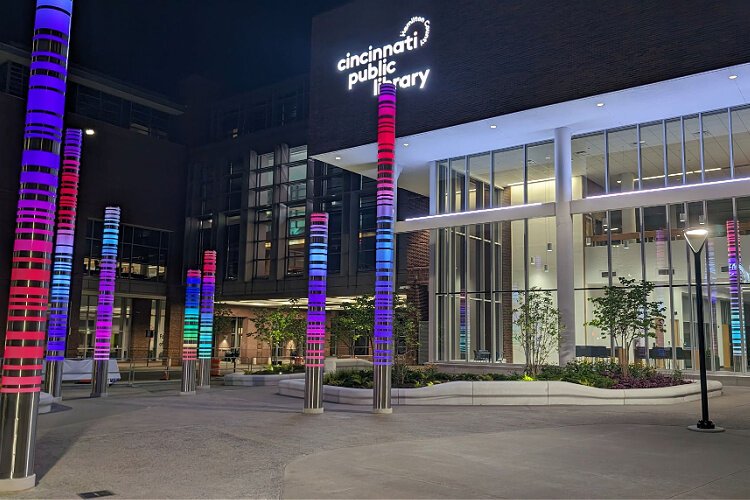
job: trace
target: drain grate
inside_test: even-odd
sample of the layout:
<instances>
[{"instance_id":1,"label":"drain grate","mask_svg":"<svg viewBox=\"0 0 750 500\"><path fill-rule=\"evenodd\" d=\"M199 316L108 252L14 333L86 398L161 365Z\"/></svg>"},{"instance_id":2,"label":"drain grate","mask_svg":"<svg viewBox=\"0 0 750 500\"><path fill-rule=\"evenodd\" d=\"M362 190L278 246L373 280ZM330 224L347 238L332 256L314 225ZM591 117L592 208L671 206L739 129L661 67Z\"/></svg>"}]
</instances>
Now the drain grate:
<instances>
[{"instance_id":1,"label":"drain grate","mask_svg":"<svg viewBox=\"0 0 750 500\"><path fill-rule=\"evenodd\" d=\"M84 499L97 498L111 496L116 495L112 491L108 490L99 490L101 491L86 492L77 494L79 497Z\"/></svg>"}]
</instances>

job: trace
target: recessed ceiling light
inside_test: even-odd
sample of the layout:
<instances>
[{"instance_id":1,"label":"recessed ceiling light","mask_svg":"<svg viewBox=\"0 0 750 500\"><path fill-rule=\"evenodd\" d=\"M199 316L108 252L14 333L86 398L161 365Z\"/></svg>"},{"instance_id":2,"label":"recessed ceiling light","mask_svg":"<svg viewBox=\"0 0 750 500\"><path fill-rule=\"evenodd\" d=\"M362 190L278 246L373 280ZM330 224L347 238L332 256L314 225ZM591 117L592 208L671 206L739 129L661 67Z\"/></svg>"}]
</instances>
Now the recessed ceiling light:
<instances>
[{"instance_id":1,"label":"recessed ceiling light","mask_svg":"<svg viewBox=\"0 0 750 500\"><path fill-rule=\"evenodd\" d=\"M491 125L490 126L491 129L496 129L497 127L497 125L493 124Z\"/></svg>"},{"instance_id":2,"label":"recessed ceiling light","mask_svg":"<svg viewBox=\"0 0 750 500\"><path fill-rule=\"evenodd\" d=\"M403 143L403 145L404 147L408 147L409 145L409 143Z\"/></svg>"},{"instance_id":3,"label":"recessed ceiling light","mask_svg":"<svg viewBox=\"0 0 750 500\"><path fill-rule=\"evenodd\" d=\"M88 128L86 129L85 130L85 134L88 136L92 136L96 133L94 129Z\"/></svg>"},{"instance_id":4,"label":"recessed ceiling light","mask_svg":"<svg viewBox=\"0 0 750 500\"><path fill-rule=\"evenodd\" d=\"M603 107L605 104L602 102L597 102L596 105L598 107Z\"/></svg>"},{"instance_id":5,"label":"recessed ceiling light","mask_svg":"<svg viewBox=\"0 0 750 500\"><path fill-rule=\"evenodd\" d=\"M336 160L341 160L341 157L340 156L336 156L335 159Z\"/></svg>"},{"instance_id":6,"label":"recessed ceiling light","mask_svg":"<svg viewBox=\"0 0 750 500\"><path fill-rule=\"evenodd\" d=\"M733 74L729 76L729 79L732 80L737 79L739 75Z\"/></svg>"}]
</instances>

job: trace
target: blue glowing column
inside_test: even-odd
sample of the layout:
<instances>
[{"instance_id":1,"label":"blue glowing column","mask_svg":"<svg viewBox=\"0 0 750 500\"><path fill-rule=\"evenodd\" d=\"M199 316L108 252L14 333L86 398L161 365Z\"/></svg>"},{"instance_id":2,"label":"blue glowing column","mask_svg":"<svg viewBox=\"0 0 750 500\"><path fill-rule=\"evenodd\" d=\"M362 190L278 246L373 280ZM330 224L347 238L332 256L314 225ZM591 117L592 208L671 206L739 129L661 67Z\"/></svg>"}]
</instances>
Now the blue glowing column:
<instances>
[{"instance_id":1,"label":"blue glowing column","mask_svg":"<svg viewBox=\"0 0 750 500\"><path fill-rule=\"evenodd\" d=\"M324 361L324 355L326 320L326 294L328 231L328 213L313 213L310 218L308 280L307 342L305 356L305 392L303 413L310 414L318 414L323 412L322 397L322 381Z\"/></svg>"},{"instance_id":2,"label":"blue glowing column","mask_svg":"<svg viewBox=\"0 0 750 500\"><path fill-rule=\"evenodd\" d=\"M69 325L69 305L75 231L82 135L82 131L78 129L68 129L65 134L57 222L57 229L51 286L51 297L48 322L46 366L44 386L46 391L57 400L61 399L61 386L62 370Z\"/></svg>"},{"instance_id":3,"label":"blue glowing column","mask_svg":"<svg viewBox=\"0 0 750 500\"><path fill-rule=\"evenodd\" d=\"M34 453L38 403L42 379L55 219L55 210L62 139L70 29L72 12L72 0L37 0L34 29L19 192L11 269L7 322L5 331L2 372L0 383L0 491L18 491L35 486ZM11 235L1 235L8 240Z\"/></svg>"},{"instance_id":4,"label":"blue glowing column","mask_svg":"<svg viewBox=\"0 0 750 500\"><path fill-rule=\"evenodd\" d=\"M109 383L108 370L111 348L111 338L116 279L117 261L117 256L119 241L120 207L106 207L105 210L99 278L99 289L94 346L94 355L91 397L106 397Z\"/></svg>"},{"instance_id":5,"label":"blue glowing column","mask_svg":"<svg viewBox=\"0 0 750 500\"><path fill-rule=\"evenodd\" d=\"M394 225L395 221L394 212L395 179L394 174L395 149L396 91L392 83L385 83L380 86L380 93L378 99L378 129L377 208L376 261L374 345L373 362L374 366L373 411L377 413L391 413L391 368L393 357L393 322L394 256L395 244Z\"/></svg>"},{"instance_id":6,"label":"blue glowing column","mask_svg":"<svg viewBox=\"0 0 750 500\"><path fill-rule=\"evenodd\" d=\"M726 228L728 252L728 273L729 277L730 305L731 341L733 361L735 371L741 371L742 356L743 352L742 341L742 297L741 274L742 270L740 242L738 236L738 232L733 219L726 221Z\"/></svg>"},{"instance_id":7,"label":"blue glowing column","mask_svg":"<svg viewBox=\"0 0 750 500\"><path fill-rule=\"evenodd\" d=\"M186 395L195 394L196 382L196 363L198 344L200 309L201 270L188 270L186 280L186 295L184 313L182 364L182 373L181 394Z\"/></svg>"},{"instance_id":8,"label":"blue glowing column","mask_svg":"<svg viewBox=\"0 0 750 500\"><path fill-rule=\"evenodd\" d=\"M216 252L212 250L208 250L204 252L203 261L203 267L201 291L200 320L198 343L198 378L197 387L201 389L206 389L210 388L210 366L212 350L213 336L214 308L216 261Z\"/></svg>"}]
</instances>

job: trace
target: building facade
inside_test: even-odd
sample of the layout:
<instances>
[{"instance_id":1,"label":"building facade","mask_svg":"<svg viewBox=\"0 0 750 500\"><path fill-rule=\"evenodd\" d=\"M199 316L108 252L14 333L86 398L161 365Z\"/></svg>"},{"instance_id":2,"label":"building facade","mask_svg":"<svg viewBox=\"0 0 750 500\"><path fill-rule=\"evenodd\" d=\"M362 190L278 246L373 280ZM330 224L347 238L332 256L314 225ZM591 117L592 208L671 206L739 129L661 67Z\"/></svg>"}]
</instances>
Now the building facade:
<instances>
[{"instance_id":1,"label":"building facade","mask_svg":"<svg viewBox=\"0 0 750 500\"><path fill-rule=\"evenodd\" d=\"M429 360L448 363L524 363L513 309L534 289L551 291L565 328L555 360L608 357L617 347L586 323L593 318L591 298L601 296L604 286L617 285L621 278L651 281L656 287L652 297L665 305L665 322L633 346L629 359L644 360L660 368L692 369L698 365L695 278L683 231L691 227L706 227L710 233L702 267L709 368L716 371L748 372L749 276L741 258L750 244L750 99L750 38L741 21L750 17L750 6L739 1L688 0L677 9L665 2L586 1L573 3L484 0L447 3L416 1L379 3L353 2L315 18L313 24L309 155L315 160L365 175L373 175L377 153L375 124L377 84L385 79L397 83L397 159L399 188L429 198L429 216L401 217L396 230L403 235L429 231ZM716 37L704 35L709 26Z\"/></svg>"}]
</instances>

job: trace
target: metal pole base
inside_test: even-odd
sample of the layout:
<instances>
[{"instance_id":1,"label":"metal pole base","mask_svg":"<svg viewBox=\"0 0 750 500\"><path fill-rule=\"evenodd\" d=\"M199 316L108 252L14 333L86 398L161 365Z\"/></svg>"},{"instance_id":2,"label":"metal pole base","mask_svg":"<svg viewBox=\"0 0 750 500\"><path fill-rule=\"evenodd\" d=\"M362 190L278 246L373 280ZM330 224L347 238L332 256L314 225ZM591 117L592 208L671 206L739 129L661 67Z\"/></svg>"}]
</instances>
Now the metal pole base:
<instances>
[{"instance_id":1,"label":"metal pole base","mask_svg":"<svg viewBox=\"0 0 750 500\"><path fill-rule=\"evenodd\" d=\"M29 392L25 393L0 393L0 491L18 491L34 487L35 483L34 465L35 451L35 442L40 392Z\"/></svg>"},{"instance_id":2,"label":"metal pole base","mask_svg":"<svg viewBox=\"0 0 750 500\"><path fill-rule=\"evenodd\" d=\"M63 361L46 361L45 372L45 376L43 390L52 396L56 402L60 402L62 400L61 387L63 367Z\"/></svg>"},{"instance_id":3,"label":"metal pole base","mask_svg":"<svg viewBox=\"0 0 750 500\"><path fill-rule=\"evenodd\" d=\"M210 389L210 359L197 359L197 389Z\"/></svg>"},{"instance_id":4,"label":"metal pole base","mask_svg":"<svg viewBox=\"0 0 750 500\"><path fill-rule=\"evenodd\" d=\"M322 388L323 371L321 366L305 366L305 381L304 404L303 413L310 414L318 414L323 412L322 397Z\"/></svg>"},{"instance_id":5,"label":"metal pole base","mask_svg":"<svg viewBox=\"0 0 750 500\"><path fill-rule=\"evenodd\" d=\"M709 433L718 433L726 431L724 428L716 426L710 421L699 421L697 424L686 427L691 431Z\"/></svg>"},{"instance_id":6,"label":"metal pole base","mask_svg":"<svg viewBox=\"0 0 750 500\"><path fill-rule=\"evenodd\" d=\"M0 479L0 493L16 492L30 489L36 487L36 474L31 475L26 477L20 478Z\"/></svg>"},{"instance_id":7,"label":"metal pole base","mask_svg":"<svg viewBox=\"0 0 750 500\"><path fill-rule=\"evenodd\" d=\"M182 370L181 390L180 395L194 395L196 392L196 360L192 359L183 361Z\"/></svg>"},{"instance_id":8,"label":"metal pole base","mask_svg":"<svg viewBox=\"0 0 750 500\"><path fill-rule=\"evenodd\" d=\"M96 360L93 362L92 385L92 391L90 397L94 398L97 397L108 397L108 368L109 360Z\"/></svg>"},{"instance_id":9,"label":"metal pole base","mask_svg":"<svg viewBox=\"0 0 750 500\"><path fill-rule=\"evenodd\" d=\"M391 365L376 365L374 369L373 400L373 413L386 414L392 413L391 402Z\"/></svg>"}]
</instances>

